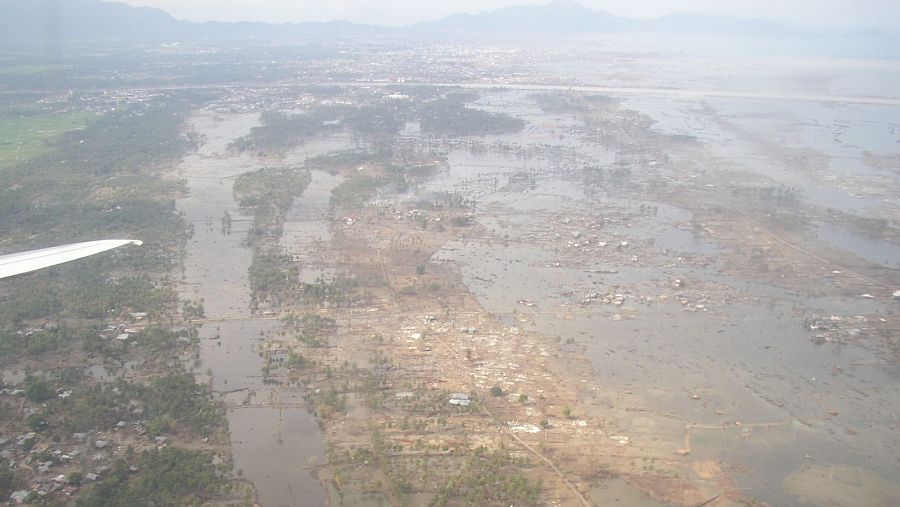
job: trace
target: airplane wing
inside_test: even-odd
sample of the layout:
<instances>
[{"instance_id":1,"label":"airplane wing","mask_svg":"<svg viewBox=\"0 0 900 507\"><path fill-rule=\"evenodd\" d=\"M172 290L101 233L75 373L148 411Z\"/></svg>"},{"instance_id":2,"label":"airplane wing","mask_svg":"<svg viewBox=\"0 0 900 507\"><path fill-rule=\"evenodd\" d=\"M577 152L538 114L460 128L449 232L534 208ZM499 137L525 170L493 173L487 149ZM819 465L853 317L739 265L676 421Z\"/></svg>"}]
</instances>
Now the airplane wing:
<instances>
[{"instance_id":1,"label":"airplane wing","mask_svg":"<svg viewBox=\"0 0 900 507\"><path fill-rule=\"evenodd\" d=\"M141 245L141 240L100 240L59 246L19 253L0 256L0 279L30 272L79 259L117 248L128 244Z\"/></svg>"}]
</instances>

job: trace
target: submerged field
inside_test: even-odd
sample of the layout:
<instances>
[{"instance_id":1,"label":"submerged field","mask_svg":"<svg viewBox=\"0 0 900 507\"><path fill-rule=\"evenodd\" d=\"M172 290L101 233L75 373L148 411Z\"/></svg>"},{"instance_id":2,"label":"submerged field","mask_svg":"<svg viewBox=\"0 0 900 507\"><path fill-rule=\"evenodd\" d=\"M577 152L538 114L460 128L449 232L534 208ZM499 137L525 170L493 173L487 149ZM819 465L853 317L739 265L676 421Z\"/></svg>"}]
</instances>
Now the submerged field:
<instances>
[{"instance_id":1,"label":"submerged field","mask_svg":"<svg viewBox=\"0 0 900 507\"><path fill-rule=\"evenodd\" d=\"M496 58L452 58L432 77L432 55L459 49L390 48L390 64L370 65L371 48L297 63L289 55L307 50L285 47L283 61L263 65L258 53L228 53L235 78L208 60L207 47L188 58L210 66L180 65L157 53L107 71L123 84L45 104L21 102L1 122L0 171L2 252L108 235L144 238L146 246L14 280L0 287L2 457L13 464L0 486L69 503L104 506L151 494L157 504L409 506L508 505L740 506L891 505L900 502L900 443L889 437L898 425L900 194L896 97L883 96L883 84L853 78L855 62L821 62L801 72L782 62L707 61L572 42L527 53L500 43L470 54L502 55L507 77L430 85L429 78L502 73ZM217 85L193 87L177 80L193 71ZM878 74L900 82L900 68L877 61ZM661 64L677 78L671 82L654 70ZM57 475L78 478L61 487Z\"/></svg>"},{"instance_id":2,"label":"submerged field","mask_svg":"<svg viewBox=\"0 0 900 507\"><path fill-rule=\"evenodd\" d=\"M855 493L867 503L893 497L894 443L878 440L899 403L886 384L897 364L893 277L879 265L818 237L808 223L858 224L869 241L891 244L891 227L865 234L863 224L895 212L890 202L861 216L821 209L817 192L861 192L868 178L844 178L839 188L813 173L760 172L760 163L710 170L729 156L698 138L657 130L652 119L616 100L581 93L518 91L468 92L467 107L522 120L506 132L430 135L420 130L416 101L459 91L412 87L405 107L389 106L398 129L361 136L354 107L378 112L391 90L348 87L321 96L298 90L308 103L341 99L345 105L324 123L280 129L278 138L252 115L205 110L195 122L202 137L215 139L204 160L187 161L184 170L195 174L197 219L208 216L193 255L222 261L193 262L186 289L208 296L216 341L205 353L215 384L229 390L236 463L255 466L247 477L264 488L259 498L290 503L291 484L309 489L305 471L289 481L281 465L259 468L260 451L279 463L308 462L331 503L451 505L459 502L584 505L615 495L632 505L768 504L787 505L824 501L812 485L824 474L850 489L847 472L867 478L869 486ZM286 413L305 406L316 416L327 451L292 434ZM273 450L244 423L250 412L283 441ZM247 278L214 268L227 258L247 265ZM800 177L815 179L820 189L810 195L788 184ZM759 141L736 130L730 148ZM265 151L253 146L256 135L267 141ZM303 185L288 183L306 171ZM865 411L872 399L883 411Z\"/></svg>"}]
</instances>

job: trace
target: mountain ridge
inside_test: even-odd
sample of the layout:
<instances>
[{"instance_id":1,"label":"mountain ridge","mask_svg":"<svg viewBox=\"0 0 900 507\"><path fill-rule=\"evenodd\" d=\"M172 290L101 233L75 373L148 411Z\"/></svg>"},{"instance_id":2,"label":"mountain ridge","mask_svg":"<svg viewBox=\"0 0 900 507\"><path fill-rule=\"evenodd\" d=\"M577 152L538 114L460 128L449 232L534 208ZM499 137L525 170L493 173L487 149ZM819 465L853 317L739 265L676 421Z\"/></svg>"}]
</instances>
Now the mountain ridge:
<instances>
[{"instance_id":1,"label":"mountain ridge","mask_svg":"<svg viewBox=\"0 0 900 507\"><path fill-rule=\"evenodd\" d=\"M515 5L476 14L453 14L439 20L398 27L363 24L344 21L284 23L246 22L195 22L179 20L162 10L148 7L133 7L119 2L95 0L0 0L0 9L7 14L0 19L0 42L6 47L37 47L76 41L162 42L229 39L268 39L343 38L388 35L412 36L443 35L541 34L574 35L633 32L709 34L760 37L804 37L808 32L789 25L762 20L694 13L673 14L650 20L641 20L617 16L605 11L591 9L573 0L554 0L542 5Z\"/></svg>"}]
</instances>

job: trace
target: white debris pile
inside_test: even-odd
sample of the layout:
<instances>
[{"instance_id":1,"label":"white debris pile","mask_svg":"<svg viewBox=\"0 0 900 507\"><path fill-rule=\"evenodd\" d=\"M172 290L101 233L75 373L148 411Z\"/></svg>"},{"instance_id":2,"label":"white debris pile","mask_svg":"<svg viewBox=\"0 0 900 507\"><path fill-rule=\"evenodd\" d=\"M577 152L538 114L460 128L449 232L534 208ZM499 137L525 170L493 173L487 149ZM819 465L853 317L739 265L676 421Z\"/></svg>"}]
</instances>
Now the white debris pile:
<instances>
[{"instance_id":1,"label":"white debris pile","mask_svg":"<svg viewBox=\"0 0 900 507\"><path fill-rule=\"evenodd\" d=\"M508 421L507 423L509 430L513 433L538 433L542 430L536 425L528 423L521 423L517 421Z\"/></svg>"}]
</instances>

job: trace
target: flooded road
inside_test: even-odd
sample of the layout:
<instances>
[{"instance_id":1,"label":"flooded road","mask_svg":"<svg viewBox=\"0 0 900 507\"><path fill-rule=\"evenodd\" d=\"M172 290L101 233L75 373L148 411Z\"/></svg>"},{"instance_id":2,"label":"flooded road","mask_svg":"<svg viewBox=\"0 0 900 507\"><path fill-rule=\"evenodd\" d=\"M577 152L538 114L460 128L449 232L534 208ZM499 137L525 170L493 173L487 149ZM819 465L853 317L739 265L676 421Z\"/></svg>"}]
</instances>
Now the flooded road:
<instances>
[{"instance_id":1,"label":"flooded road","mask_svg":"<svg viewBox=\"0 0 900 507\"><path fill-rule=\"evenodd\" d=\"M232 186L238 175L267 165L252 157L227 151L228 144L258 124L258 114L220 115L200 111L191 120L192 129L205 137L205 143L198 152L185 158L178 169L178 177L185 178L190 195L177 201L177 208L194 227L194 235L188 243L180 292L183 300L202 301L207 319L201 330L200 363L195 369L199 381L210 381L216 391L227 393L228 417L236 474L254 483L263 506L322 505L326 504L326 492L314 475L314 468L325 463L325 449L318 423L307 410L301 392L265 383L262 374L264 363L261 347L262 341L280 330L280 321L270 318L253 316L249 310L250 290L247 275L253 253L246 245L246 236L252 217L244 215L232 197ZM301 162L309 153L331 149L327 142L323 147L304 147L289 155L285 163ZM327 204L327 192L313 191L310 203L298 198L296 206L322 206L322 199ZM231 230L226 230L223 220L227 213L231 218ZM313 189L321 179L314 177ZM300 227L286 225L286 231Z\"/></svg>"}]
</instances>

